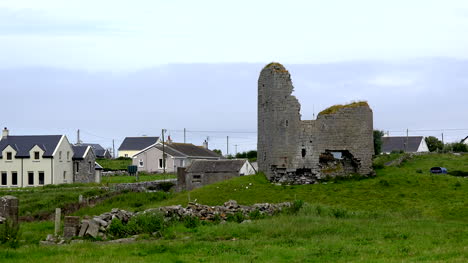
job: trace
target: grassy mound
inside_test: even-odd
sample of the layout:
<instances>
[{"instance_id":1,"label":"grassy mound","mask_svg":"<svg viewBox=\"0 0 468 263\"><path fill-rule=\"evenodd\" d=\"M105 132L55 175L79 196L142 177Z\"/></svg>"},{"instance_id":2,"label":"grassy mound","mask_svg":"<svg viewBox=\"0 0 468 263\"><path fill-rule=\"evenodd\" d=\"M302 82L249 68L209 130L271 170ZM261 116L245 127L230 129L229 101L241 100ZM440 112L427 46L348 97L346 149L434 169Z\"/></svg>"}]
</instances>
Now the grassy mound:
<instances>
[{"instance_id":1,"label":"grassy mound","mask_svg":"<svg viewBox=\"0 0 468 263\"><path fill-rule=\"evenodd\" d=\"M360 101L358 102L354 102L349 104L343 105L335 105L328 108L320 112L318 115L333 114L337 112L341 109L346 108L351 108L364 106L369 107L368 103L365 101Z\"/></svg>"}]
</instances>

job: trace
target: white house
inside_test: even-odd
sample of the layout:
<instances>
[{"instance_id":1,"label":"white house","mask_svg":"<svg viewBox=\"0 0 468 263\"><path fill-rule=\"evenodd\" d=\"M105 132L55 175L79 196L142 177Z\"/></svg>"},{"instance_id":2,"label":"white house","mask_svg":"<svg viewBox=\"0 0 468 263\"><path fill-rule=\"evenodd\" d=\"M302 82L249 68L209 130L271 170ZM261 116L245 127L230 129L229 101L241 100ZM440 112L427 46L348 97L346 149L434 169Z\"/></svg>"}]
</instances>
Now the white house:
<instances>
[{"instance_id":1,"label":"white house","mask_svg":"<svg viewBox=\"0 0 468 263\"><path fill-rule=\"evenodd\" d=\"M187 143L176 143L170 142L164 145L164 150L162 143L158 142L157 144L148 147L137 153L133 157L133 165L138 165L138 170L153 173L162 173L164 170L168 173L172 173L176 172L178 167L186 167L190 165L193 160L218 160L222 158L220 155L210 150L203 146L198 146ZM165 161L163 159L163 150L166 156Z\"/></svg>"},{"instance_id":2,"label":"white house","mask_svg":"<svg viewBox=\"0 0 468 263\"><path fill-rule=\"evenodd\" d=\"M2 137L0 140L0 187L16 187L39 186L51 184L73 183L73 157L74 153L71 145L65 135L14 136L10 136L7 127L2 132Z\"/></svg>"},{"instance_id":3,"label":"white house","mask_svg":"<svg viewBox=\"0 0 468 263\"><path fill-rule=\"evenodd\" d=\"M429 150L425 140L423 136L383 136L382 139L382 153L390 153L396 151L413 152L411 153L418 152L429 152Z\"/></svg>"}]
</instances>

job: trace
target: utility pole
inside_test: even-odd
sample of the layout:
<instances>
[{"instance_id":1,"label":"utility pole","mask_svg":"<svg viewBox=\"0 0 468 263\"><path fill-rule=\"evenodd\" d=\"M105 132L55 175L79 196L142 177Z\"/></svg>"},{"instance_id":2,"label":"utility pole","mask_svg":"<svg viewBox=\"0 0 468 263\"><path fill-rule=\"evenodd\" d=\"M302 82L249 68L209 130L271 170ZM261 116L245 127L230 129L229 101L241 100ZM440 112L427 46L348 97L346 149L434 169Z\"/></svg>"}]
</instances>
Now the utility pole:
<instances>
[{"instance_id":1,"label":"utility pole","mask_svg":"<svg viewBox=\"0 0 468 263\"><path fill-rule=\"evenodd\" d=\"M227 147L226 156L230 155L229 154L229 136L227 136Z\"/></svg>"},{"instance_id":2,"label":"utility pole","mask_svg":"<svg viewBox=\"0 0 468 263\"><path fill-rule=\"evenodd\" d=\"M112 154L114 159L115 159L115 149L114 138L112 141L113 146L113 150Z\"/></svg>"},{"instance_id":3,"label":"utility pole","mask_svg":"<svg viewBox=\"0 0 468 263\"><path fill-rule=\"evenodd\" d=\"M237 146L239 145L235 144L234 147L235 145L235 153L237 156Z\"/></svg>"},{"instance_id":4,"label":"utility pole","mask_svg":"<svg viewBox=\"0 0 468 263\"><path fill-rule=\"evenodd\" d=\"M184 131L184 143L186 143L186 129L185 127L183 133Z\"/></svg>"},{"instance_id":5,"label":"utility pole","mask_svg":"<svg viewBox=\"0 0 468 263\"><path fill-rule=\"evenodd\" d=\"M164 135L165 129L162 129L162 143L163 157L162 162L163 170L163 174L167 173L166 172L166 159L165 148Z\"/></svg>"},{"instance_id":6,"label":"utility pole","mask_svg":"<svg viewBox=\"0 0 468 263\"><path fill-rule=\"evenodd\" d=\"M444 145L444 133L442 131L442 142Z\"/></svg>"}]
</instances>

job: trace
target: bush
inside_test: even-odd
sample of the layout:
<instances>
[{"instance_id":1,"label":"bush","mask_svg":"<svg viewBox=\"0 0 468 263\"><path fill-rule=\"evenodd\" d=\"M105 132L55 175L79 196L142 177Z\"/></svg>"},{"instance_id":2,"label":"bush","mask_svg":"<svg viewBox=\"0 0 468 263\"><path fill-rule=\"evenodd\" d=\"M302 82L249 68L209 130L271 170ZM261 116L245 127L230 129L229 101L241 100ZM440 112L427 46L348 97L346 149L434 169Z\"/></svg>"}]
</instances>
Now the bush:
<instances>
[{"instance_id":1,"label":"bush","mask_svg":"<svg viewBox=\"0 0 468 263\"><path fill-rule=\"evenodd\" d=\"M349 216L349 214L347 210L339 208L335 208L331 209L331 215L335 217L336 218L348 218Z\"/></svg>"},{"instance_id":2,"label":"bush","mask_svg":"<svg viewBox=\"0 0 468 263\"><path fill-rule=\"evenodd\" d=\"M19 246L19 241L20 237L19 226L15 226L11 220L7 220L1 225L0 226L0 243L8 246L11 248L18 248Z\"/></svg>"},{"instance_id":3,"label":"bush","mask_svg":"<svg viewBox=\"0 0 468 263\"><path fill-rule=\"evenodd\" d=\"M249 213L249 219L254 220L261 219L265 217L265 215L261 213L260 213L259 209L257 209Z\"/></svg>"},{"instance_id":4,"label":"bush","mask_svg":"<svg viewBox=\"0 0 468 263\"><path fill-rule=\"evenodd\" d=\"M297 214L302 207L303 207L304 201L302 200L296 200L290 205L292 206L288 208L287 213L292 214Z\"/></svg>"},{"instance_id":5,"label":"bush","mask_svg":"<svg viewBox=\"0 0 468 263\"><path fill-rule=\"evenodd\" d=\"M235 222L240 223L244 221L245 219L245 217L242 212L238 212L234 214L228 214L227 219L227 221L231 222Z\"/></svg>"},{"instance_id":6,"label":"bush","mask_svg":"<svg viewBox=\"0 0 468 263\"><path fill-rule=\"evenodd\" d=\"M165 223L164 218L161 214L157 213L145 213L134 217L126 224L122 223L122 221L118 219L113 219L109 228L109 232L113 237L117 238L121 238L133 235L146 233L149 234L157 233L161 235L166 226Z\"/></svg>"},{"instance_id":7,"label":"bush","mask_svg":"<svg viewBox=\"0 0 468 263\"><path fill-rule=\"evenodd\" d=\"M198 227L201 223L199 217L187 216L183 218L183 223L186 228L193 228L191 229Z\"/></svg>"}]
</instances>

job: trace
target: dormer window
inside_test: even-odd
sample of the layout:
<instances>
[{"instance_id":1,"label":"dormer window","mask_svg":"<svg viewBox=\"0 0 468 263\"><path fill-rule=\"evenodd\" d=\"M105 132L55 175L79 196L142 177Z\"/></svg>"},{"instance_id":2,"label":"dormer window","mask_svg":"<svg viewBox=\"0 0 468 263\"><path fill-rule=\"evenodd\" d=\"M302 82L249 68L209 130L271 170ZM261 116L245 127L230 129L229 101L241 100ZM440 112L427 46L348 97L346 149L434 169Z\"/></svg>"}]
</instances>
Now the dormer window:
<instances>
[{"instance_id":1,"label":"dormer window","mask_svg":"<svg viewBox=\"0 0 468 263\"><path fill-rule=\"evenodd\" d=\"M40 158L40 152L36 151L35 153L34 151L34 158L35 160L39 160Z\"/></svg>"},{"instance_id":2,"label":"dormer window","mask_svg":"<svg viewBox=\"0 0 468 263\"><path fill-rule=\"evenodd\" d=\"M8 160L12 160L12 152L7 152L6 155L6 159Z\"/></svg>"}]
</instances>

